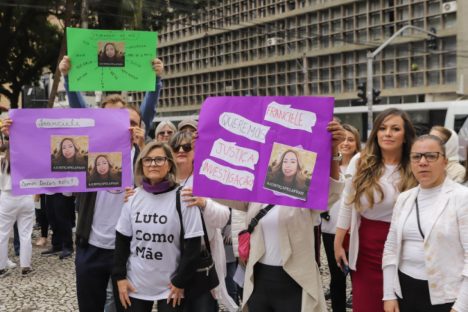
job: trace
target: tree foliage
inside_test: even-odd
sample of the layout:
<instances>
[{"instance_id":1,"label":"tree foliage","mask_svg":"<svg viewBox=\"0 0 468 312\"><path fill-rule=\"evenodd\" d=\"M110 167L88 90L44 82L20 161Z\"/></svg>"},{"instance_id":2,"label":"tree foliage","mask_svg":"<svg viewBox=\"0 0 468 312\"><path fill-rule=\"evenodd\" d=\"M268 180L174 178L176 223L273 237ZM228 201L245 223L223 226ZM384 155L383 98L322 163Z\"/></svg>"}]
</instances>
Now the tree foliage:
<instances>
[{"instance_id":1,"label":"tree foliage","mask_svg":"<svg viewBox=\"0 0 468 312\"><path fill-rule=\"evenodd\" d=\"M43 0L24 2L22 6L18 6L16 1L11 1L3 2L0 13L0 94L6 96L10 101L12 109L18 107L18 99L22 86L38 80L44 67L51 67L56 61L59 50L60 40L60 32L59 28L48 21L49 13L42 5L51 3L51 1ZM6 88L6 84L10 84L10 88Z\"/></svg>"},{"instance_id":2,"label":"tree foliage","mask_svg":"<svg viewBox=\"0 0 468 312\"><path fill-rule=\"evenodd\" d=\"M54 73L60 49L60 43L64 35L63 22L67 0L2 0L0 4L0 93L9 99L12 108L18 107L18 100L22 86L38 81L44 67L49 68ZM82 14L82 1L76 1L68 0L73 2L71 15L70 26L80 27L81 19L85 17L88 21L89 28L110 29L133 29L158 31L162 30L168 20L176 16L184 15L189 19L198 17L200 13L205 11L210 3L216 3L212 0L87 0L87 10ZM63 23L50 23L51 18Z\"/></svg>"}]
</instances>

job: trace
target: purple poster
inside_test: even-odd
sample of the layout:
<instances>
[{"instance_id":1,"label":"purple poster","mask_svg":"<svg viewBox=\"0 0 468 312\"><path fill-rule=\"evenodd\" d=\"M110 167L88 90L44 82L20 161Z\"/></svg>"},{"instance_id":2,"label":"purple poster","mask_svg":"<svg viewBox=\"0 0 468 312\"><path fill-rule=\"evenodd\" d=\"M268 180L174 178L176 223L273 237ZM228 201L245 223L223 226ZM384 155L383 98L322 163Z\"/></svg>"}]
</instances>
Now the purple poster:
<instances>
[{"instance_id":1,"label":"purple poster","mask_svg":"<svg viewBox=\"0 0 468 312\"><path fill-rule=\"evenodd\" d=\"M194 193L200 196L243 201L285 205L322 210L327 209L331 152L331 135L326 129L328 123L332 120L334 99L330 97L211 97L204 102L200 113L194 172Z\"/></svg>"},{"instance_id":2,"label":"purple poster","mask_svg":"<svg viewBox=\"0 0 468 312\"><path fill-rule=\"evenodd\" d=\"M132 186L131 177L131 145L129 117L127 110L91 109L22 109L10 111L10 117L13 121L10 131L11 163L12 186L14 195L65 192L82 192L102 190L120 190L127 186Z\"/></svg>"}]
</instances>

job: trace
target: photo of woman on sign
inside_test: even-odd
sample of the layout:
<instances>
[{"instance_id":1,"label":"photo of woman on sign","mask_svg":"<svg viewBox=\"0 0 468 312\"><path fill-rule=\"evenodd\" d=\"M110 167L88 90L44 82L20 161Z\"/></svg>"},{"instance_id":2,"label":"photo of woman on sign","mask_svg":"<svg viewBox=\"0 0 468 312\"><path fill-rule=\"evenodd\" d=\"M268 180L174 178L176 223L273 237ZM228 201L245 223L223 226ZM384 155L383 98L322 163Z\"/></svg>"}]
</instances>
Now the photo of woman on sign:
<instances>
[{"instance_id":1,"label":"photo of woman on sign","mask_svg":"<svg viewBox=\"0 0 468 312\"><path fill-rule=\"evenodd\" d=\"M310 154L314 154L314 153L275 143L273 149L267 176L264 187L268 189L294 197L302 199L306 199L310 183L311 175L315 161L315 157L313 163L307 162L307 166L304 166L301 159L304 153ZM278 158L274 156L282 150L284 150Z\"/></svg>"},{"instance_id":2,"label":"photo of woman on sign","mask_svg":"<svg viewBox=\"0 0 468 312\"><path fill-rule=\"evenodd\" d=\"M99 42L98 62L98 66L109 67L125 67L124 42L115 43L117 42L109 42L105 43Z\"/></svg>"},{"instance_id":3,"label":"photo of woman on sign","mask_svg":"<svg viewBox=\"0 0 468 312\"><path fill-rule=\"evenodd\" d=\"M87 188L106 187L121 187L121 166L113 163L109 154L121 154L119 153L110 153L108 154L99 154L94 158L93 162L90 156L90 162L92 165L90 170L88 170L87 181Z\"/></svg>"},{"instance_id":4,"label":"photo of woman on sign","mask_svg":"<svg viewBox=\"0 0 468 312\"><path fill-rule=\"evenodd\" d=\"M56 146L56 148L52 150L52 156L51 154L52 162L52 171L85 171L87 163L87 145L88 137L60 137L52 136L51 138L52 144L51 142L52 147ZM86 145L82 151L77 141L79 140ZM58 141L60 143L54 143Z\"/></svg>"}]
</instances>

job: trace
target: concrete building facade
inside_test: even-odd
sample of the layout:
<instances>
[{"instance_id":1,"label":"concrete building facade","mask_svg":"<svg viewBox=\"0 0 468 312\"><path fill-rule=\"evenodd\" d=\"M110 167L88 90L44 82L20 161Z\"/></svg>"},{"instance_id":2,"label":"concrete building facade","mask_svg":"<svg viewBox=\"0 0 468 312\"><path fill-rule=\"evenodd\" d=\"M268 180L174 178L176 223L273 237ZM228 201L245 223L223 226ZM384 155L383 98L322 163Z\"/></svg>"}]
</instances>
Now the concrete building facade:
<instances>
[{"instance_id":1,"label":"concrete building facade","mask_svg":"<svg viewBox=\"0 0 468 312\"><path fill-rule=\"evenodd\" d=\"M427 30L434 29L439 37L436 49L430 49L427 35L418 31L410 30L406 31L376 57L374 63L374 88L381 90L382 104L415 103L458 99L468 94L468 1L422 0L378 0L360 1L338 0L225 0L208 9L208 13L196 19L178 18L171 21L159 35L158 56L164 61L166 68L163 90L158 109L157 119L179 120L185 116L196 115L204 99L209 96L234 95L276 95L299 96L304 95L335 96L337 106L349 106L357 97L357 88L360 82L365 82L367 73L366 54L368 50L374 50L405 25L411 25ZM130 93L130 101L140 102L143 95L138 93Z\"/></svg>"}]
</instances>

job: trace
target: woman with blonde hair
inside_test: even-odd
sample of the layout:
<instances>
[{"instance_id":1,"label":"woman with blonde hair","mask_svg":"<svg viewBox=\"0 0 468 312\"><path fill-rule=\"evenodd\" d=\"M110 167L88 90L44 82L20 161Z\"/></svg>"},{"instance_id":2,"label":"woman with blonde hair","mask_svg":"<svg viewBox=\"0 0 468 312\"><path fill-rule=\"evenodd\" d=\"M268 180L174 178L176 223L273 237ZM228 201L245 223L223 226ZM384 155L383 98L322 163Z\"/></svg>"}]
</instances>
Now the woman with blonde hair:
<instances>
[{"instance_id":1,"label":"woman with blonde hair","mask_svg":"<svg viewBox=\"0 0 468 312\"><path fill-rule=\"evenodd\" d=\"M196 271L201 249L201 238L204 234L201 216L199 210L188 208L184 201L180 199L180 211L177 202L179 184L176 182L177 170L172 152L167 144L158 142L151 142L142 150L136 163L135 172L135 182L138 187L123 208L116 229L116 243L113 276L117 281L120 302L127 311L152 311L152 307L155 301L159 312L173 312L192 311L190 304L184 297L184 289L190 286L190 282Z\"/></svg>"},{"instance_id":2,"label":"woman with blonde hair","mask_svg":"<svg viewBox=\"0 0 468 312\"><path fill-rule=\"evenodd\" d=\"M383 291L382 257L384 245L389 229L396 197L402 192L412 187L416 184L410 168L409 151L415 136L415 131L407 114L402 110L391 108L380 113L376 119L365 149L351 160L347 172L354 178L346 180L342 203L338 219L334 243L335 259L338 266L344 271L351 269L353 289L353 312L370 312L383 311L382 297ZM349 262L343 244L346 234L350 231Z\"/></svg>"},{"instance_id":3,"label":"woman with blonde hair","mask_svg":"<svg viewBox=\"0 0 468 312\"><path fill-rule=\"evenodd\" d=\"M346 312L346 276L337 265L334 256L333 246L335 237L336 225L341 202L337 201L327 212L321 214L322 218L321 229L323 243L327 258L328 265L330 273L330 298L333 312ZM346 175L346 171L353 156L361 151L360 135L357 129L348 124L342 124L343 128L345 131L345 139L339 146L339 152L341 153L342 159L340 162L340 175L346 179L351 177Z\"/></svg>"}]
</instances>

